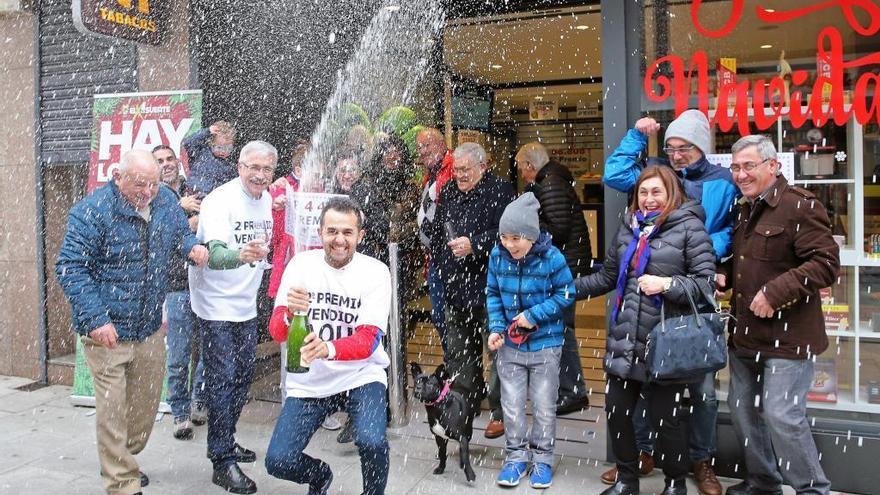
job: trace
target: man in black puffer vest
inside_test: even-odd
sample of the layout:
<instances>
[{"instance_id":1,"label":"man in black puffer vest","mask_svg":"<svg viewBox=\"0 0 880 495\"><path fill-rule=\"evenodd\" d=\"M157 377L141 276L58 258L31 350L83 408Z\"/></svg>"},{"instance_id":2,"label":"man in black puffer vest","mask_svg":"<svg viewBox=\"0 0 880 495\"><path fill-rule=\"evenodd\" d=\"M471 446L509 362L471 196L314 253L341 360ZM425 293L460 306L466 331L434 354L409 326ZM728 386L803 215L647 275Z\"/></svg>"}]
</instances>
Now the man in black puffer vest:
<instances>
[{"instance_id":1,"label":"man in black puffer vest","mask_svg":"<svg viewBox=\"0 0 880 495\"><path fill-rule=\"evenodd\" d=\"M524 191L534 193L541 206L539 217L541 229L551 234L552 244L562 252L574 278L592 273L592 256L589 232L580 205L580 201L573 185L573 177L567 168L555 161L550 161L546 148L538 142L531 142L524 145L516 155L516 164L526 185ZM564 319L565 327L563 350L560 365L559 391L557 405L557 414L565 414L578 411L588 405L575 332L575 305L565 309Z\"/></svg>"}]
</instances>

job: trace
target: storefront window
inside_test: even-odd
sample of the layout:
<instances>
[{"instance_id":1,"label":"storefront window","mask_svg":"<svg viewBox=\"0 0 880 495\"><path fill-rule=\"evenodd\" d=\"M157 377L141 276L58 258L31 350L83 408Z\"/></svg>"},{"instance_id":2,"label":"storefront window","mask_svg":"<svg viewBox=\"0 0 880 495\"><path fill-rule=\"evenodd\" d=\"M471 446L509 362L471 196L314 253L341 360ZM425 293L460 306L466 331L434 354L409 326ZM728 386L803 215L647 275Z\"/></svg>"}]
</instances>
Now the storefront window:
<instances>
[{"instance_id":1,"label":"storefront window","mask_svg":"<svg viewBox=\"0 0 880 495\"><path fill-rule=\"evenodd\" d=\"M705 111L713 125L711 161L723 165L733 143L744 134L765 134L773 139L783 163L783 172L790 183L812 191L827 208L835 239L841 249L842 268L837 283L821 292L830 346L816 361L816 387L834 384L834 397L811 394L811 406L880 413L880 173L880 114L873 108L880 64L865 62L880 52L876 13L864 7L846 9L831 1L808 8L801 0L759 1L669 2L662 0L645 0L643 12L642 115L654 117L663 128L649 140L648 155L658 156L666 126L683 110L694 107Z\"/></svg>"}]
</instances>

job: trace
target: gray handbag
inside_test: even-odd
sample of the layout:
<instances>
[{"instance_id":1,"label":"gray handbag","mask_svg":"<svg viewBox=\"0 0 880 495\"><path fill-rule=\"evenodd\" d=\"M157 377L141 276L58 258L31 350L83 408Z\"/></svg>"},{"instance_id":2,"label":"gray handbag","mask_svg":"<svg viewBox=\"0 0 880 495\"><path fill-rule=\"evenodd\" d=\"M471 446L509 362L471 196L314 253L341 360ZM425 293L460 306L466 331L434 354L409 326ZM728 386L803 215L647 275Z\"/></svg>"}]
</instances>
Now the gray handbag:
<instances>
[{"instance_id":1,"label":"gray handbag","mask_svg":"<svg viewBox=\"0 0 880 495\"><path fill-rule=\"evenodd\" d=\"M685 290L692 313L665 318L665 301L661 306L661 320L649 333L646 348L646 362L649 367L649 381L697 381L707 373L723 369L727 363L727 349L724 331L729 315L722 313L713 296L691 278L675 277L683 283L692 283L710 306L711 311L700 312L689 290Z\"/></svg>"}]
</instances>

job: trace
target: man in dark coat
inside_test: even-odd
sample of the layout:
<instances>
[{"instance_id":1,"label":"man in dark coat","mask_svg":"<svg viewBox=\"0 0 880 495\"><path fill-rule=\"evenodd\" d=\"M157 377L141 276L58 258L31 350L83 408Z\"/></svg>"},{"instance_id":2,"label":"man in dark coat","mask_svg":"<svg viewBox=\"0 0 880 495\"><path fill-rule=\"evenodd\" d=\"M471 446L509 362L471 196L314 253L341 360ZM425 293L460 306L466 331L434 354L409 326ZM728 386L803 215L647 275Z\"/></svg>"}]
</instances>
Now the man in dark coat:
<instances>
[{"instance_id":1,"label":"man in dark coat","mask_svg":"<svg viewBox=\"0 0 880 495\"><path fill-rule=\"evenodd\" d=\"M498 225L503 211L513 198L513 190L510 184L486 170L486 152L478 143L464 143L454 151L454 178L442 188L431 232L431 255L444 287L447 348L446 365L450 375L456 376L453 387L461 392L478 408L485 389L482 363L483 337L488 331L485 291L489 256L498 239ZM500 388L495 367L495 352L490 352L490 381L488 389L490 421L485 434L493 439L504 433L500 400Z\"/></svg>"},{"instance_id":2,"label":"man in dark coat","mask_svg":"<svg viewBox=\"0 0 880 495\"><path fill-rule=\"evenodd\" d=\"M734 319L730 334L730 382L728 402L739 445L746 445L744 454L747 470L746 481L727 489L727 495L781 494L783 481L800 493L829 494L830 483L823 471L806 416L806 397L812 382L814 358L829 346L818 291L835 283L839 270L839 249L832 237L831 225L824 205L809 191L791 186L779 172L780 168L773 142L765 136L751 135L742 138L733 145L730 171L743 195L735 221L732 259L719 270L733 289L731 304Z\"/></svg>"},{"instance_id":3,"label":"man in dark coat","mask_svg":"<svg viewBox=\"0 0 880 495\"><path fill-rule=\"evenodd\" d=\"M521 147L516 156L516 165L526 185L524 191L534 193L541 206L539 217L541 229L551 234L552 244L562 252L574 278L591 273L592 256L589 231L580 206L580 201L573 186L573 177L566 167L555 161L551 161L545 147L537 142L530 142ZM588 405L575 332L575 305L570 305L564 312L565 333L560 369L557 414L564 414L581 410Z\"/></svg>"}]
</instances>

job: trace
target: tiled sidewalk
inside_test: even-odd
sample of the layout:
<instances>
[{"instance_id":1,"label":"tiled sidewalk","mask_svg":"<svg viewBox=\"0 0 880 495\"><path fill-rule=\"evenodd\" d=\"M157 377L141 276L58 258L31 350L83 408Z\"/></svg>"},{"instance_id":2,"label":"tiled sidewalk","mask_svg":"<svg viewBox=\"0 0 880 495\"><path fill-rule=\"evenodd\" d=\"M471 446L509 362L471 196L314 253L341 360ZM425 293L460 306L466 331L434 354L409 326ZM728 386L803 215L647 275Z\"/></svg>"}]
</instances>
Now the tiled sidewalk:
<instances>
[{"instance_id":1,"label":"tiled sidewalk","mask_svg":"<svg viewBox=\"0 0 880 495\"><path fill-rule=\"evenodd\" d=\"M70 387L52 386L29 392L14 389L29 382L24 379L0 376L0 440L5 455L0 456L0 494L102 494L96 453L93 409L70 406L69 397ZM411 427L389 432L391 448L391 468L387 494L448 495L454 493L535 493L525 481L516 489L503 489L496 486L494 480L503 459L503 451L497 447L473 446L471 451L477 480L469 485L457 465L457 446L451 449L446 473L438 475L431 474L436 462L436 446L429 436L413 434ZM138 457L141 468L151 477L151 484L143 492L150 494L222 494L223 490L211 484L211 466L206 458L205 427L197 427L194 441L178 441L173 438L170 416L164 416L157 423L147 448ZM258 462L242 467L256 481L261 494L306 494L307 487L276 479L267 474L262 462L280 406L268 402L252 401L246 407L238 429L238 442L258 452ZM333 467L335 478L331 492L335 494L359 494L361 489L359 460L355 446L336 444L334 432L318 431L308 449L309 453L326 461ZM555 471L554 484L546 493L573 494L599 494L605 487L599 480L599 475L610 466L604 462L569 456L560 459ZM642 481L642 494L659 493L663 487L663 476L657 472ZM689 493L697 494L695 486L689 481ZM724 479L725 487L736 481Z\"/></svg>"}]
</instances>

